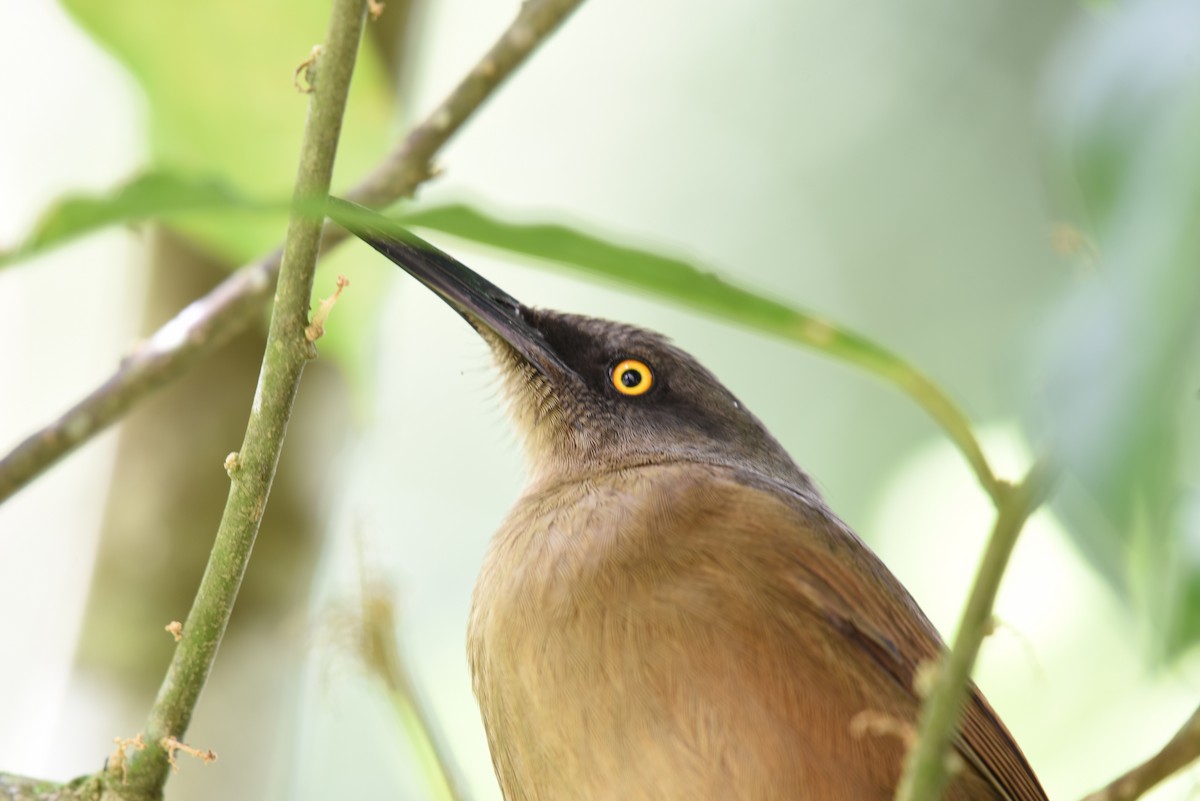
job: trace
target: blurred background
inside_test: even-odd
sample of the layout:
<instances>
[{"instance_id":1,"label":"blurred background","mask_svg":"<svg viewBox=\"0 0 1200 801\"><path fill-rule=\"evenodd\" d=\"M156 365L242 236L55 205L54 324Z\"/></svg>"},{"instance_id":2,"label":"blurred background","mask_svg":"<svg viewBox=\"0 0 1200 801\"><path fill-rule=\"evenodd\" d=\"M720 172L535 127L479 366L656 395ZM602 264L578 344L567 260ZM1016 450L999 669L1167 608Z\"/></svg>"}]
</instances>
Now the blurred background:
<instances>
[{"instance_id":1,"label":"blurred background","mask_svg":"<svg viewBox=\"0 0 1200 801\"><path fill-rule=\"evenodd\" d=\"M1006 578L976 676L1056 800L1082 796L1158 750L1200 699L1200 233L1200 5L1192 0L1122 2L755 0L735 4L598 0L584 6L437 159L446 172L419 192L420 202L463 201L510 219L563 221L600 235L692 259L726 278L854 328L908 358L962 404L1003 476L1018 479L1037 452L1053 447L1070 467L1052 503L1029 523ZM396 634L471 799L499 799L466 667L464 642L470 591L489 536L522 487L521 454L504 418L485 346L447 307L361 247L348 244L320 267L316 293L328 295L339 272L351 279L305 378L269 507L229 633L187 739L221 756L212 766L186 760L166 791L171 798L432 799L394 708L353 647L363 587L396 603ZM0 507L0 770L61 780L99 768L114 739L139 731L174 644L162 626L186 616L228 489L222 461L241 441L264 338L256 327ZM150 4L136 0L0 3L0 248L15 244L51 201L69 192L106 190L151 165L222 178L257 197L282 197L290 189L306 105L290 75L324 31L324 0ZM993 515L961 456L915 404L872 376L821 356L631 293L444 237L432 238L527 303L629 321L664 332L705 362L776 434L846 519L898 574L942 631L951 636ZM0 452L92 390L132 346L226 274L282 238L280 219L221 215L105 232L0 273ZM347 187L446 94L516 14L516 2L390 0L360 59L334 183ZM1195 797L1199 772L1183 773L1150 796L1157 801Z\"/></svg>"}]
</instances>

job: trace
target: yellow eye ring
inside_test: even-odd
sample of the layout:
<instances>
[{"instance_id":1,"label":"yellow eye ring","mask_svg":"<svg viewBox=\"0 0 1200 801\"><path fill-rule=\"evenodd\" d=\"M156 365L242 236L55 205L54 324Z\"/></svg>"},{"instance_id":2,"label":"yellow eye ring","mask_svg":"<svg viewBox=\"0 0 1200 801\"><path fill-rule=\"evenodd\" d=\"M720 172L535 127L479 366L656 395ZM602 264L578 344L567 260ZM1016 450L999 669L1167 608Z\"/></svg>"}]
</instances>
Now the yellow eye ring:
<instances>
[{"instance_id":1,"label":"yellow eye ring","mask_svg":"<svg viewBox=\"0 0 1200 801\"><path fill-rule=\"evenodd\" d=\"M646 363L636 359L625 359L614 366L610 372L610 379L613 387L623 395L636 396L646 393L652 386L654 382L654 376L652 370Z\"/></svg>"}]
</instances>

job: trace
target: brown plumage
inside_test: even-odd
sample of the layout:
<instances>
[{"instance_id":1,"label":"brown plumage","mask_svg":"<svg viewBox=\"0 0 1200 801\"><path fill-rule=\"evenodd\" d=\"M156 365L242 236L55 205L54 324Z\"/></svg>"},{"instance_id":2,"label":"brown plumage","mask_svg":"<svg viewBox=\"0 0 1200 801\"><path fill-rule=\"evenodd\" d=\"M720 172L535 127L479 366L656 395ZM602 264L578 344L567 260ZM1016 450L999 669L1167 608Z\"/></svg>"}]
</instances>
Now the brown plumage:
<instances>
[{"instance_id":1,"label":"brown plumage","mask_svg":"<svg viewBox=\"0 0 1200 801\"><path fill-rule=\"evenodd\" d=\"M920 702L914 686L918 670L944 647L934 628L898 581L859 538L827 508L812 484L760 422L695 360L656 334L626 325L526 308L449 257L404 233L375 226L357 215L345 225L442 296L480 332L497 357L532 466L531 482L493 540L475 590L468 636L470 665L498 778L506 801L696 801L723 799L852 801L892 799L906 749L899 733L915 722ZM956 800L1044 801L1045 794L1013 738L974 687L955 744L962 764L945 797Z\"/></svg>"}]
</instances>

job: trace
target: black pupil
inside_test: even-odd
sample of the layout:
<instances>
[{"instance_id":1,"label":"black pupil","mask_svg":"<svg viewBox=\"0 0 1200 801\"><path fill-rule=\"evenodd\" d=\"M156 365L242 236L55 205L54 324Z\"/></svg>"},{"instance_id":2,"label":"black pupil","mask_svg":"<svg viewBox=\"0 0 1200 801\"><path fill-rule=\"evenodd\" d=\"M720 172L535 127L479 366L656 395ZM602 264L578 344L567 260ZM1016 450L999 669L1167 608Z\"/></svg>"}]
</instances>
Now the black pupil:
<instances>
[{"instance_id":1,"label":"black pupil","mask_svg":"<svg viewBox=\"0 0 1200 801\"><path fill-rule=\"evenodd\" d=\"M621 383L628 388L636 388L642 381L641 373L631 368L624 371L620 377Z\"/></svg>"}]
</instances>

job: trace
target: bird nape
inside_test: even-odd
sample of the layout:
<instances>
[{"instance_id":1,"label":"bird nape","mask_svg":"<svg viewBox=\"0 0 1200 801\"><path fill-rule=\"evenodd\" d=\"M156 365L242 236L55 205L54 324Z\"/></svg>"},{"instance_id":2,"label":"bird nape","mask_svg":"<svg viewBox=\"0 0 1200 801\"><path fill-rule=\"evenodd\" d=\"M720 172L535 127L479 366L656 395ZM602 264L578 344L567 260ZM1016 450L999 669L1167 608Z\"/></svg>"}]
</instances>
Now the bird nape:
<instances>
[{"instance_id":1,"label":"bird nape","mask_svg":"<svg viewBox=\"0 0 1200 801\"><path fill-rule=\"evenodd\" d=\"M335 199L328 214L433 291L468 321L489 345L502 372L513 419L523 436L532 470L529 484L494 537L474 591L467 639L470 666L498 780L506 801L733 799L851 801L892 799L903 767L905 740L919 713L916 673L945 649L936 631L898 580L824 502L810 480L760 422L704 366L657 334L630 325L527 307L449 256L381 216ZM954 744L960 765L944 798L1045 801L1045 794L1014 739L977 689L972 687Z\"/></svg>"}]
</instances>

